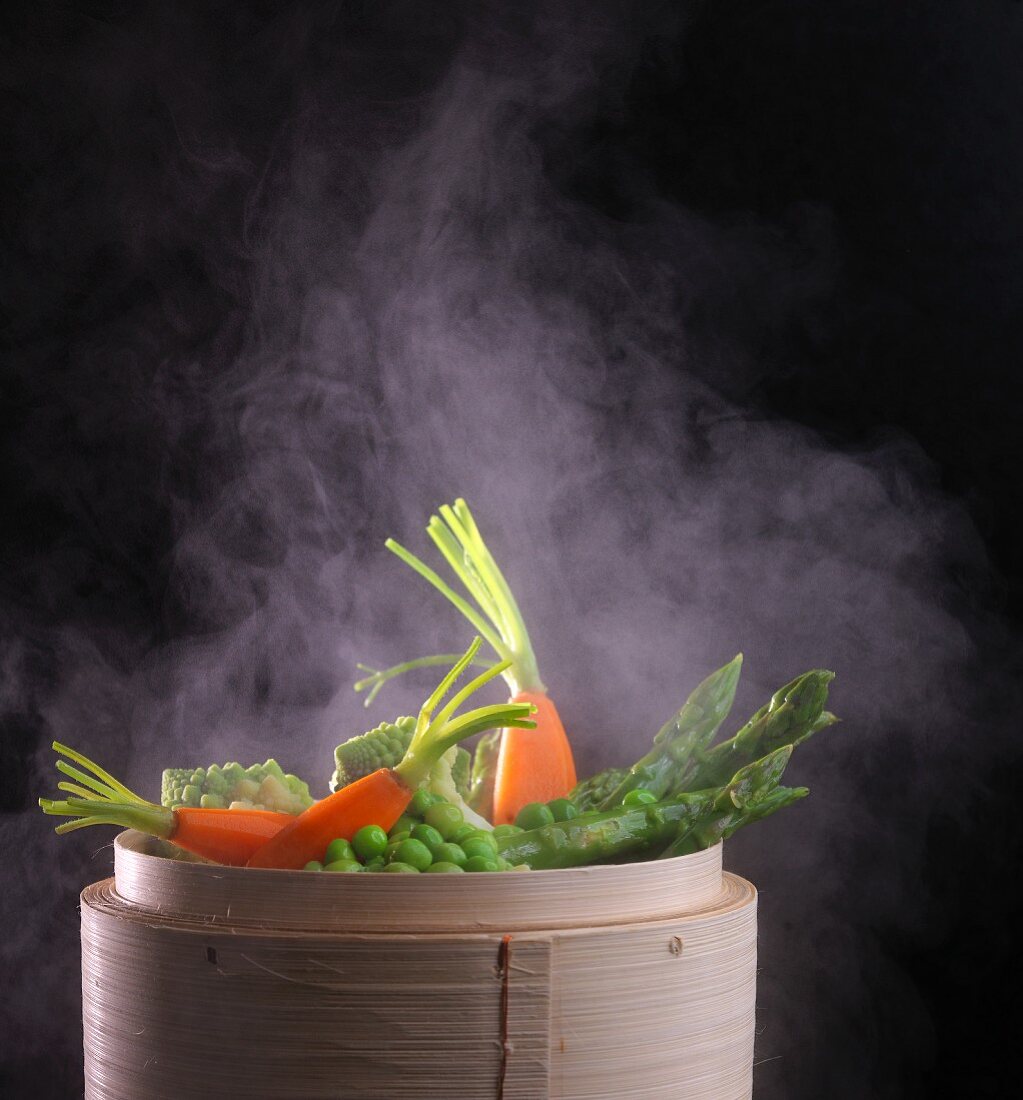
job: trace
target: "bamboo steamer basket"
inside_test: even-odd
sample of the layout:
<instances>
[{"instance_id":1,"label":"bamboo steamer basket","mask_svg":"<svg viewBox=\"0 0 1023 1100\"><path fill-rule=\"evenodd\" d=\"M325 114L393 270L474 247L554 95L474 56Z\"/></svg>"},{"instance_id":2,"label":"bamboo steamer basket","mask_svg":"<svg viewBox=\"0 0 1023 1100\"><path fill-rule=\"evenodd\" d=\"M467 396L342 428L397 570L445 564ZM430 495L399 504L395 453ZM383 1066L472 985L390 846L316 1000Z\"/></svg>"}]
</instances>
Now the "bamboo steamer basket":
<instances>
[{"instance_id":1,"label":"bamboo steamer basket","mask_svg":"<svg viewBox=\"0 0 1023 1100\"><path fill-rule=\"evenodd\" d=\"M489 1100L747 1100L752 1094L756 961L756 892L748 882L721 870L721 846L678 859L557 871L450 876L332 875L225 867L173 857L164 843L128 830L115 841L115 877L89 886L82 894L83 1004L86 1100L163 1100L206 1097L269 1100Z\"/></svg>"}]
</instances>

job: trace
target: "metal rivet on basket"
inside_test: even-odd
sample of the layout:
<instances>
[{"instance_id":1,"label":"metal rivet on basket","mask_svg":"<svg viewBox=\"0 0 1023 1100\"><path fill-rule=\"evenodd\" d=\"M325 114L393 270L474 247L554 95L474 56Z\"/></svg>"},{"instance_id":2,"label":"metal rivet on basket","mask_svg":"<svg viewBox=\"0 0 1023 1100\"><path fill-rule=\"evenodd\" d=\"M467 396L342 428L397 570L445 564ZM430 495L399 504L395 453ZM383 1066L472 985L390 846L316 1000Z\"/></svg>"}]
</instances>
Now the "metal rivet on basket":
<instances>
[{"instance_id":1,"label":"metal rivet on basket","mask_svg":"<svg viewBox=\"0 0 1023 1100\"><path fill-rule=\"evenodd\" d=\"M669 942L669 951L674 955L680 955L683 950L683 940L678 936L673 936Z\"/></svg>"}]
</instances>

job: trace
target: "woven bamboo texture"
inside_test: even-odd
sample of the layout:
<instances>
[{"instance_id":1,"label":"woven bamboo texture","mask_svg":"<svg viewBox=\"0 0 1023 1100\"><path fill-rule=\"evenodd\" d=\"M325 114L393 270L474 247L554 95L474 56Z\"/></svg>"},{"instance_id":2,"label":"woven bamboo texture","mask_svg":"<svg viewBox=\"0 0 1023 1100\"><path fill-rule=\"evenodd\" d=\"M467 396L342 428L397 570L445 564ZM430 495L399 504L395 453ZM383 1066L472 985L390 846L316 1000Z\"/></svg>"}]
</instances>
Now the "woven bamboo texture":
<instances>
[{"instance_id":1,"label":"woven bamboo texture","mask_svg":"<svg viewBox=\"0 0 1023 1100\"><path fill-rule=\"evenodd\" d=\"M757 897L749 883L720 871L720 848L675 860L568 871L468 876L331 876L292 872L256 872L167 859L153 843L129 832L118 839L115 878L87 888L82 897L83 1001L87 1100L161 1100L173 1097L239 1097L280 1100L383 1100L414 1094L418 1100L748 1100L752 1093Z\"/></svg>"}]
</instances>

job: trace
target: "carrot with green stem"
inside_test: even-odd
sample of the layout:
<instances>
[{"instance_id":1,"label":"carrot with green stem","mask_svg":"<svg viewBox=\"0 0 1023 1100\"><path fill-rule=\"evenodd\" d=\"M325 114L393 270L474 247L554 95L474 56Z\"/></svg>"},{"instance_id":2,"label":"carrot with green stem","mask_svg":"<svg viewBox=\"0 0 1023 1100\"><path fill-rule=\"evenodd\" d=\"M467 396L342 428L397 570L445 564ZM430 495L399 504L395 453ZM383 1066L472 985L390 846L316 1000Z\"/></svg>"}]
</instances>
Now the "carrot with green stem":
<instances>
[{"instance_id":1,"label":"carrot with green stem","mask_svg":"<svg viewBox=\"0 0 1023 1100\"><path fill-rule=\"evenodd\" d=\"M170 808L149 802L134 793L85 756L58 742L53 742L53 749L82 767L76 767L61 759L56 762L56 768L76 782L58 782L58 788L72 796L63 800L39 799L39 805L46 814L73 818L56 827L56 833L62 834L93 825L112 825L134 829L169 841L178 847L223 864L242 865L266 842L294 819L294 815L257 809Z\"/></svg>"},{"instance_id":2,"label":"carrot with green stem","mask_svg":"<svg viewBox=\"0 0 1023 1100\"><path fill-rule=\"evenodd\" d=\"M388 831L405 810L417 788L429 779L430 772L441 756L461 740L494 727L532 728L535 724L530 718L534 706L525 702L484 706L455 717L455 712L474 692L506 670L510 662L501 662L476 677L440 707L461 673L472 663L482 642L478 636L454 665L421 708L411 740L401 761L394 768L381 768L349 784L304 811L249 858L247 866L270 868L303 868L310 860L317 859L331 841L337 838L351 839L364 826L375 824Z\"/></svg>"},{"instance_id":3,"label":"carrot with green stem","mask_svg":"<svg viewBox=\"0 0 1023 1100\"><path fill-rule=\"evenodd\" d=\"M424 562L391 538L384 544L450 601L486 640L498 656L511 694L510 703L530 703L536 710L536 727L528 730L508 725L502 733L495 772L492 805L475 807L498 824L510 823L525 804L565 797L577 783L574 760L561 718L539 675L535 654L521 612L505 579L489 551L464 500L458 498L453 505L444 505L430 520L426 531L467 593L466 600ZM429 658L377 674L388 678L407 667L415 667Z\"/></svg>"}]
</instances>

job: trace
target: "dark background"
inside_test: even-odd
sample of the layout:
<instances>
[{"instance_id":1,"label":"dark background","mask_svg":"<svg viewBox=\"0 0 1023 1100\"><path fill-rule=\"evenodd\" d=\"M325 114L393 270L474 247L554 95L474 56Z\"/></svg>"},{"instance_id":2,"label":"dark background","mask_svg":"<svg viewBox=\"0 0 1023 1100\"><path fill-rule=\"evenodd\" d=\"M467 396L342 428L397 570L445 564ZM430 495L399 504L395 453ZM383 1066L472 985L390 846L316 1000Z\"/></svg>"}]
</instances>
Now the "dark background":
<instances>
[{"instance_id":1,"label":"dark background","mask_svg":"<svg viewBox=\"0 0 1023 1100\"><path fill-rule=\"evenodd\" d=\"M38 796L40 749L51 737L46 704L69 673L62 628L82 628L113 666L128 667L152 650L224 625L175 581L171 553L182 519L207 505L210 469L232 476L233 444L211 430L207 414L252 322L261 204L286 147L351 107L360 124L344 135L345 182L334 197L355 225L374 208L359 164L415 128L414 110L466 48L513 59L575 33L588 19L544 25L541 5L261 4L49 4L27 6L3 16L3 253L4 359L2 425L4 681L0 811L12 823ZM718 0L713 3L588 6L619 29L621 50L598 54L596 89L569 109L534 110L530 136L551 193L623 230L650 222L652 209L685 209L719 232L702 261L660 256L698 288L678 310L692 352L678 368L757 417L805 424L836 450L857 454L889 440L916 440L934 490L966 508L983 550L951 581L985 664L1007 679L1020 672L1014 640L1021 613L1021 438L1017 377L1023 358L1023 12L1014 1ZM866 927L883 960L921 1003L928 1034L908 1058L898 1019L814 1032L801 1069L758 1068L758 1097L868 1096L923 1096L953 1087L972 1097L1013 1095L1020 1010L1001 999L1016 984L1020 907L1007 893L1020 851L1018 753L977 753L969 814L935 813L918 873L929 897L918 920ZM69 971L57 997L46 980L47 1048L0 1043L0 1079L9 1095L72 1096L81 1088L76 973ZM77 934L75 892L96 873L95 842L70 842L31 869L33 905L61 894L22 948L65 960ZM287 294L259 311L287 333L303 275ZM979 727L1012 729L1008 704L994 698ZM751 233L760 241L755 266L736 262L728 249ZM328 700L336 685L314 667L303 698ZM100 735L113 762L128 738L112 717ZM9 988L31 1000L23 967ZM357 532L368 543L383 532L371 521ZM159 406L147 404L150 384L162 387Z\"/></svg>"}]
</instances>

